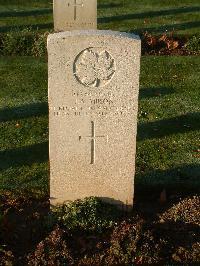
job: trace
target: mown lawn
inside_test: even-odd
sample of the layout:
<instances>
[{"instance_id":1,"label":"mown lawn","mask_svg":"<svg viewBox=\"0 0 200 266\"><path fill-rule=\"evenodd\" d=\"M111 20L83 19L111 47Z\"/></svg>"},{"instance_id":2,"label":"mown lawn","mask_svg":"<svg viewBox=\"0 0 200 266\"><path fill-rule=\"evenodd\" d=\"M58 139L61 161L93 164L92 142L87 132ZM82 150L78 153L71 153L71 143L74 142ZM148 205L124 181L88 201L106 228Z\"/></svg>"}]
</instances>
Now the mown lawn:
<instances>
[{"instance_id":1,"label":"mown lawn","mask_svg":"<svg viewBox=\"0 0 200 266\"><path fill-rule=\"evenodd\" d=\"M142 58L139 119L137 145L136 191L170 187L177 190L185 189L196 192L199 188L200 173L200 109L199 105L200 91L200 78L198 74L200 70L200 58L192 56L184 57L158 57L148 56ZM38 59L30 57L0 57L0 64L0 180L0 189L20 191L25 190L46 194L48 190L48 118L47 95L47 63L45 59Z\"/></svg>"},{"instance_id":2,"label":"mown lawn","mask_svg":"<svg viewBox=\"0 0 200 266\"><path fill-rule=\"evenodd\" d=\"M199 33L200 27L200 5L198 0L181 0L183 1L174 0L165 1L155 0L98 0L98 24L99 29L110 29L115 30L136 32L141 33L146 31L158 34L166 32L173 32L176 34L193 35ZM52 7L52 1L48 0L42 0L36 1L32 0L28 1L18 0L0 0L0 32L7 32L14 29L19 30L30 26L34 29L38 29L42 31L50 30L53 28Z\"/></svg>"}]
</instances>

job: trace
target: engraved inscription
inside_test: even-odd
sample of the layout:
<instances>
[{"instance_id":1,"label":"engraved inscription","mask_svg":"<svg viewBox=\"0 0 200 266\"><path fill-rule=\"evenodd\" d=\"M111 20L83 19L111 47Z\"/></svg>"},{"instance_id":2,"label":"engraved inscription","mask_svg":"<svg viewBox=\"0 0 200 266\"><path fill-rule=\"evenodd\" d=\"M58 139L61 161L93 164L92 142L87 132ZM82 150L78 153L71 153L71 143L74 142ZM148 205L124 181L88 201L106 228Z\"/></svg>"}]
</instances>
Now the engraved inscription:
<instances>
[{"instance_id":1,"label":"engraved inscription","mask_svg":"<svg viewBox=\"0 0 200 266\"><path fill-rule=\"evenodd\" d=\"M94 96L99 97L113 97L116 95L112 92L110 91L106 92L108 91L101 91L97 90L93 92L86 90L84 90L80 91L82 90L74 91L76 90L72 91L72 96L75 97L90 97Z\"/></svg>"},{"instance_id":2,"label":"engraved inscription","mask_svg":"<svg viewBox=\"0 0 200 266\"><path fill-rule=\"evenodd\" d=\"M55 117L76 116L89 116L93 115L102 116L115 116L120 115L120 116L124 115L127 116L133 110L135 110L135 107L132 105L129 106L125 105L119 106L111 105L107 104L109 105L94 105L86 107L82 106L60 106L56 108L55 107L53 108L54 114Z\"/></svg>"},{"instance_id":3,"label":"engraved inscription","mask_svg":"<svg viewBox=\"0 0 200 266\"><path fill-rule=\"evenodd\" d=\"M74 75L77 81L83 85L87 87L90 87L97 88L106 86L111 80L113 77L116 71L115 61L111 54L107 51L100 48L92 48L92 47L84 50L77 56L74 62Z\"/></svg>"},{"instance_id":4,"label":"engraved inscription","mask_svg":"<svg viewBox=\"0 0 200 266\"><path fill-rule=\"evenodd\" d=\"M70 27L73 27L74 25L87 26L92 26L96 24L92 22L82 22L76 21L74 22L65 22L65 26L66 25Z\"/></svg>"},{"instance_id":5,"label":"engraved inscription","mask_svg":"<svg viewBox=\"0 0 200 266\"><path fill-rule=\"evenodd\" d=\"M94 91L94 93L82 90L72 91L72 95L73 99L70 105L59 105L55 107L51 107L50 110L54 112L54 117L73 117L71 116L80 117L95 116L99 117L101 116L105 117L120 116L127 116L132 113L132 111L136 110L137 106L135 103L135 97L131 97L126 94L120 95L120 99L117 100L115 93L109 91L103 90L104 91L98 90Z\"/></svg>"},{"instance_id":6,"label":"engraved inscription","mask_svg":"<svg viewBox=\"0 0 200 266\"><path fill-rule=\"evenodd\" d=\"M91 100L91 104L97 105L108 104L110 105L113 104L113 101L109 99L106 98L102 99L98 99L100 98Z\"/></svg>"},{"instance_id":7,"label":"engraved inscription","mask_svg":"<svg viewBox=\"0 0 200 266\"><path fill-rule=\"evenodd\" d=\"M79 0L74 0L74 4L68 3L68 6L71 6L71 4L74 8L74 21L78 20L77 19L77 7L83 7L83 0L82 0L80 4L78 1Z\"/></svg>"},{"instance_id":8,"label":"engraved inscription","mask_svg":"<svg viewBox=\"0 0 200 266\"><path fill-rule=\"evenodd\" d=\"M93 120L91 123L91 136L87 136L85 137L79 136L79 141L80 141L84 138L90 138L91 140L91 164L95 164L96 158L96 140L100 138L104 138L108 143L108 135L106 136L100 136L96 135L96 132L95 123Z\"/></svg>"}]
</instances>

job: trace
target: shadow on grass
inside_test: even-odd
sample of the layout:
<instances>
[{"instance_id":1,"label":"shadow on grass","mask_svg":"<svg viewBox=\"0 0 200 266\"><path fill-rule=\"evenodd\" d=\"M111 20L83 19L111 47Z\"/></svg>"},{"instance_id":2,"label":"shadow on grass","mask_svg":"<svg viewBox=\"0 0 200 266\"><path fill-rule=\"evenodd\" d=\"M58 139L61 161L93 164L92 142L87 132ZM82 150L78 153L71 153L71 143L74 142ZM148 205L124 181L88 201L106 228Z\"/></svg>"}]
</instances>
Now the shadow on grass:
<instances>
[{"instance_id":1,"label":"shadow on grass","mask_svg":"<svg viewBox=\"0 0 200 266\"><path fill-rule=\"evenodd\" d=\"M98 23L107 23L117 21L129 20L136 19L140 19L151 18L161 16L173 15L180 14L188 13L192 12L192 13L200 11L200 7L196 6L192 6L194 7L185 7L173 9L161 10L155 11L151 11L140 13L129 14L106 17L103 17L98 19Z\"/></svg>"},{"instance_id":2,"label":"shadow on grass","mask_svg":"<svg viewBox=\"0 0 200 266\"><path fill-rule=\"evenodd\" d=\"M106 3L102 4L98 3L98 8L102 8L102 9L106 8L110 8L121 7L124 5L120 3Z\"/></svg>"},{"instance_id":3,"label":"shadow on grass","mask_svg":"<svg viewBox=\"0 0 200 266\"><path fill-rule=\"evenodd\" d=\"M48 142L43 142L45 143L41 143L33 145L10 150L0 151L0 170L4 170L9 168L12 167L19 167L25 165L31 165L34 163L40 163L48 161Z\"/></svg>"},{"instance_id":4,"label":"shadow on grass","mask_svg":"<svg viewBox=\"0 0 200 266\"><path fill-rule=\"evenodd\" d=\"M0 12L0 17L20 17L35 16L49 14L53 12L53 10L51 9L45 8L47 9L37 9L21 11L10 11Z\"/></svg>"},{"instance_id":5,"label":"shadow on grass","mask_svg":"<svg viewBox=\"0 0 200 266\"><path fill-rule=\"evenodd\" d=\"M142 99L150 98L155 97L159 97L175 93L175 90L173 88L165 87L154 87L150 88L149 87L145 88L142 88L140 89L139 98Z\"/></svg>"},{"instance_id":6,"label":"shadow on grass","mask_svg":"<svg viewBox=\"0 0 200 266\"><path fill-rule=\"evenodd\" d=\"M48 104L45 102L41 102L43 103L36 103L28 104L13 108L10 108L0 109L0 122L4 122L13 120L17 120L25 118L30 118L28 117L47 115L48 113Z\"/></svg>"},{"instance_id":7,"label":"shadow on grass","mask_svg":"<svg viewBox=\"0 0 200 266\"><path fill-rule=\"evenodd\" d=\"M10 26L4 26L0 27L0 32L3 33L13 31L20 31L26 28L30 28L32 30L39 30L52 29L53 27L53 23L45 23L43 24L32 24L22 25L12 26L14 25Z\"/></svg>"},{"instance_id":8,"label":"shadow on grass","mask_svg":"<svg viewBox=\"0 0 200 266\"><path fill-rule=\"evenodd\" d=\"M143 32L152 32L157 33L168 32L180 30L185 30L189 29L196 28L200 27L200 21L195 21L191 22L187 22L178 24L172 24L160 26L151 27L139 28L129 32L141 34Z\"/></svg>"},{"instance_id":9,"label":"shadow on grass","mask_svg":"<svg viewBox=\"0 0 200 266\"><path fill-rule=\"evenodd\" d=\"M185 115L179 116L165 120L161 120L153 122L148 122L140 124L139 123L138 130L138 134L137 141L148 139L157 138L161 138L169 135L181 133L186 133L191 131L200 130L200 112L195 112L197 113L189 113Z\"/></svg>"},{"instance_id":10,"label":"shadow on grass","mask_svg":"<svg viewBox=\"0 0 200 266\"><path fill-rule=\"evenodd\" d=\"M136 175L136 187L135 185L136 198L143 199L147 198L150 199L151 197L155 198L159 198L160 194L163 189L166 189L167 193L176 193L174 194L182 193L188 195L200 192L200 164L185 164L166 170L154 170L147 173L142 174L138 173Z\"/></svg>"}]
</instances>

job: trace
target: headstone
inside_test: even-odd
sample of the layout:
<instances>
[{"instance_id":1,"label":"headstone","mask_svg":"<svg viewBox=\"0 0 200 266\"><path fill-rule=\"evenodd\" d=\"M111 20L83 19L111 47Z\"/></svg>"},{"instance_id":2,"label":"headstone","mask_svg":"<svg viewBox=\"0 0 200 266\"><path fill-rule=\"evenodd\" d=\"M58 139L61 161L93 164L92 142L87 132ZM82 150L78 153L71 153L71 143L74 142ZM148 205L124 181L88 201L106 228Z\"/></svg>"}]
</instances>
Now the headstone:
<instances>
[{"instance_id":1,"label":"headstone","mask_svg":"<svg viewBox=\"0 0 200 266\"><path fill-rule=\"evenodd\" d=\"M51 34L48 39L49 67L49 107L50 157L50 191L52 204L62 203L66 201L80 199L91 196L95 196L125 208L131 207L133 203L136 142L138 99L140 60L140 40L138 36L130 34L108 31L92 31L77 31Z\"/></svg>"},{"instance_id":2,"label":"headstone","mask_svg":"<svg viewBox=\"0 0 200 266\"><path fill-rule=\"evenodd\" d=\"M56 32L65 31L84 29L97 29L97 0L54 0L54 29Z\"/></svg>"}]
</instances>

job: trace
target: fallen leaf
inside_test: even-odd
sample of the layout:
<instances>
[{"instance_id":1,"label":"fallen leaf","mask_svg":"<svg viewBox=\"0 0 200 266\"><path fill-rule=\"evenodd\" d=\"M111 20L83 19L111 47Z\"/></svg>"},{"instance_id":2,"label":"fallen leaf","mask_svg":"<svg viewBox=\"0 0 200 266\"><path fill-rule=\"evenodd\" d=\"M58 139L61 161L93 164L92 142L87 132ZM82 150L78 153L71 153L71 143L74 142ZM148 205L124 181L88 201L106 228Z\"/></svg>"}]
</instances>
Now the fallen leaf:
<instances>
[{"instance_id":1,"label":"fallen leaf","mask_svg":"<svg viewBox=\"0 0 200 266\"><path fill-rule=\"evenodd\" d=\"M177 41L171 40L167 40L166 44L167 42L167 47L169 50L173 50L177 48L179 46L179 42Z\"/></svg>"},{"instance_id":2,"label":"fallen leaf","mask_svg":"<svg viewBox=\"0 0 200 266\"><path fill-rule=\"evenodd\" d=\"M193 157L198 158L200 158L200 154L194 154Z\"/></svg>"},{"instance_id":3,"label":"fallen leaf","mask_svg":"<svg viewBox=\"0 0 200 266\"><path fill-rule=\"evenodd\" d=\"M143 257L142 256L138 257L140 256L136 257L135 258L135 264L138 264L136 265L141 264L142 264L143 260Z\"/></svg>"},{"instance_id":4,"label":"fallen leaf","mask_svg":"<svg viewBox=\"0 0 200 266\"><path fill-rule=\"evenodd\" d=\"M168 35L164 34L159 38L159 41L166 41L167 40L167 36Z\"/></svg>"},{"instance_id":5,"label":"fallen leaf","mask_svg":"<svg viewBox=\"0 0 200 266\"><path fill-rule=\"evenodd\" d=\"M15 127L18 128L20 127L20 124L18 123L16 123Z\"/></svg>"}]
</instances>

